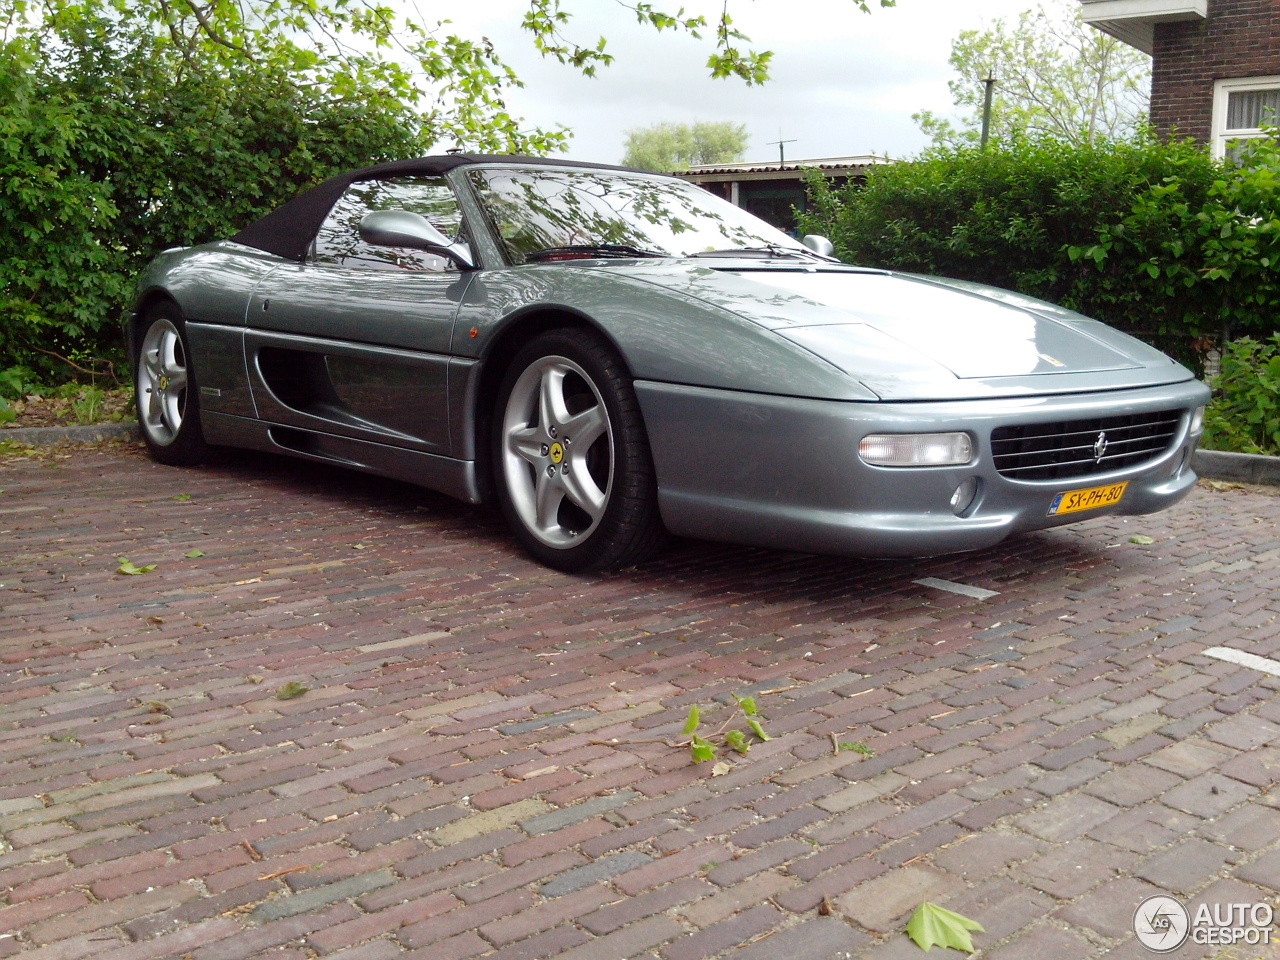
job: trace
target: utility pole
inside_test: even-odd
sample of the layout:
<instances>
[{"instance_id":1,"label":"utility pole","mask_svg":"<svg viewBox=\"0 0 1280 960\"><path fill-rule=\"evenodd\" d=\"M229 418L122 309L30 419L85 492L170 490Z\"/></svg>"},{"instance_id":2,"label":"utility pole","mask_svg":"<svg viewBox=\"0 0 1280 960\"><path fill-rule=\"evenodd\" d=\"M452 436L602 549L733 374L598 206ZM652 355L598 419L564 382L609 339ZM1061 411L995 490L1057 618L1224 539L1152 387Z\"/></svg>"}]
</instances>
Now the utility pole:
<instances>
[{"instance_id":1,"label":"utility pole","mask_svg":"<svg viewBox=\"0 0 1280 960\"><path fill-rule=\"evenodd\" d=\"M779 166L780 168L785 164L784 144L789 143L798 142L794 139L786 140L781 139L781 131L779 131L780 138L779 141L774 141L768 142L768 145L773 145L775 144L779 146Z\"/></svg>"},{"instance_id":2,"label":"utility pole","mask_svg":"<svg viewBox=\"0 0 1280 960\"><path fill-rule=\"evenodd\" d=\"M980 145L984 150L988 140L994 87L997 81L994 77L990 75L982 81L985 86L983 117L981 130Z\"/></svg>"}]
</instances>

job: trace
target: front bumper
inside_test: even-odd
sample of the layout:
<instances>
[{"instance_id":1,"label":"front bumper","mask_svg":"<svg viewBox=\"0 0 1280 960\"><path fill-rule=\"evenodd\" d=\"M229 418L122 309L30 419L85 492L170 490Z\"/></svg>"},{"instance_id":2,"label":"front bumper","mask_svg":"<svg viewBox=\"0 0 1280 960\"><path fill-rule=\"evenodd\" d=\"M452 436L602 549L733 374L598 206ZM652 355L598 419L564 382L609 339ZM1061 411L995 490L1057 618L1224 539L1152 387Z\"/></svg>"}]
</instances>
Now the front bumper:
<instances>
[{"instance_id":1,"label":"front bumper","mask_svg":"<svg viewBox=\"0 0 1280 960\"><path fill-rule=\"evenodd\" d=\"M1023 398L920 403L868 403L813 400L641 381L634 384L643 410L657 474L661 515L672 534L798 551L867 557L928 556L983 548L1019 532L1060 525L1107 514L1144 514L1164 509L1185 496L1197 479L1189 464L1198 436L1189 435L1191 413L1210 398L1207 388L1195 380L1149 388ZM1172 409L1184 410L1179 430L1165 453L1140 466L1070 480L1016 481L999 475L991 458L991 430L1004 425L1134 414ZM964 466L906 468L868 466L856 455L860 438L871 433L941 432L967 430L974 440L975 459ZM1122 500L1112 506L1058 516L1047 515L1058 492L1128 481ZM978 499L958 517L949 504L954 490L970 476L979 479Z\"/></svg>"}]
</instances>

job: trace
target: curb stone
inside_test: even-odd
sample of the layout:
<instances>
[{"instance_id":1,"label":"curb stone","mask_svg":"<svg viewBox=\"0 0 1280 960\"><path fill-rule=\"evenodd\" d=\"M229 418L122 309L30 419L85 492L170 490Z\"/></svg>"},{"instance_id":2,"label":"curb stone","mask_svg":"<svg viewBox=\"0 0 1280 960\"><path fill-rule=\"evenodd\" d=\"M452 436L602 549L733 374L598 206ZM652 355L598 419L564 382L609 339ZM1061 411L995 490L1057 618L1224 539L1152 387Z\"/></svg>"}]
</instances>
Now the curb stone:
<instances>
[{"instance_id":1,"label":"curb stone","mask_svg":"<svg viewBox=\"0 0 1280 960\"><path fill-rule=\"evenodd\" d=\"M107 439L122 439L137 440L142 437L137 423L110 423L55 427L10 428L0 429L0 442L11 441L39 446L67 443L89 443Z\"/></svg>"},{"instance_id":2,"label":"curb stone","mask_svg":"<svg viewBox=\"0 0 1280 960\"><path fill-rule=\"evenodd\" d=\"M1193 456L1192 465L1197 474L1204 478L1235 481L1280 484L1280 457L1198 449Z\"/></svg>"}]
</instances>

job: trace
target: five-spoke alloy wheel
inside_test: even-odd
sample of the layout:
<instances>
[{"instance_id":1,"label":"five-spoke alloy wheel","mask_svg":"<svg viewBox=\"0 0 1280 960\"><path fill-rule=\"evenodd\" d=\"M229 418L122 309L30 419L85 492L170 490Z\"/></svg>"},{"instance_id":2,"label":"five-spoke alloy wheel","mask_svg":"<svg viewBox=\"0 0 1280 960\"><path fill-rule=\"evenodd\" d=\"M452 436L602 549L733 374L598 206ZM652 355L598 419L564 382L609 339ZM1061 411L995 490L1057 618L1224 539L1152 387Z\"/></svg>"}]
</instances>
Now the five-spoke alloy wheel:
<instances>
[{"instance_id":1,"label":"five-spoke alloy wheel","mask_svg":"<svg viewBox=\"0 0 1280 960\"><path fill-rule=\"evenodd\" d=\"M566 357L550 355L539 358L524 369L507 399L502 426L504 440L503 467L507 491L524 527L540 542L554 549L578 544L598 527L608 503L614 464L614 443L608 415L598 389L581 367Z\"/></svg>"},{"instance_id":2,"label":"five-spoke alloy wheel","mask_svg":"<svg viewBox=\"0 0 1280 960\"><path fill-rule=\"evenodd\" d=\"M571 572L626 566L656 551L665 537L658 515L652 464L635 394L621 361L606 340L589 330L552 330L531 341L514 357L499 392L494 438L494 458L499 498L507 518L527 549L545 564Z\"/></svg>"},{"instance_id":3,"label":"five-spoke alloy wheel","mask_svg":"<svg viewBox=\"0 0 1280 960\"><path fill-rule=\"evenodd\" d=\"M143 438L152 456L164 464L189 465L203 461L208 451L203 439L193 377L181 318L171 305L163 304L148 311L141 322L141 338L138 347L135 374L136 401Z\"/></svg>"}]
</instances>

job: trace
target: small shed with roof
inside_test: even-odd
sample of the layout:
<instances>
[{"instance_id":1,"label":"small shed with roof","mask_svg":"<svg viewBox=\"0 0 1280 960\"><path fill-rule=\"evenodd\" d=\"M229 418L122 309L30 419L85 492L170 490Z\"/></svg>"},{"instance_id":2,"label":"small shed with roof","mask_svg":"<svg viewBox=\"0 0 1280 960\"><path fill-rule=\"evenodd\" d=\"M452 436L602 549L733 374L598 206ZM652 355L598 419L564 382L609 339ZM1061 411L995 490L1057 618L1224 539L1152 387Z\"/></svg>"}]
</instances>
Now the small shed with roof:
<instances>
[{"instance_id":1,"label":"small shed with roof","mask_svg":"<svg viewBox=\"0 0 1280 960\"><path fill-rule=\"evenodd\" d=\"M893 162L887 158L874 156L849 156L829 158L806 159L776 163L751 162L697 165L674 174L695 183L787 232L794 233L796 229L794 210L805 210L807 203L807 196L804 185L804 170L816 168L838 187L852 180L864 180L869 168Z\"/></svg>"}]
</instances>

